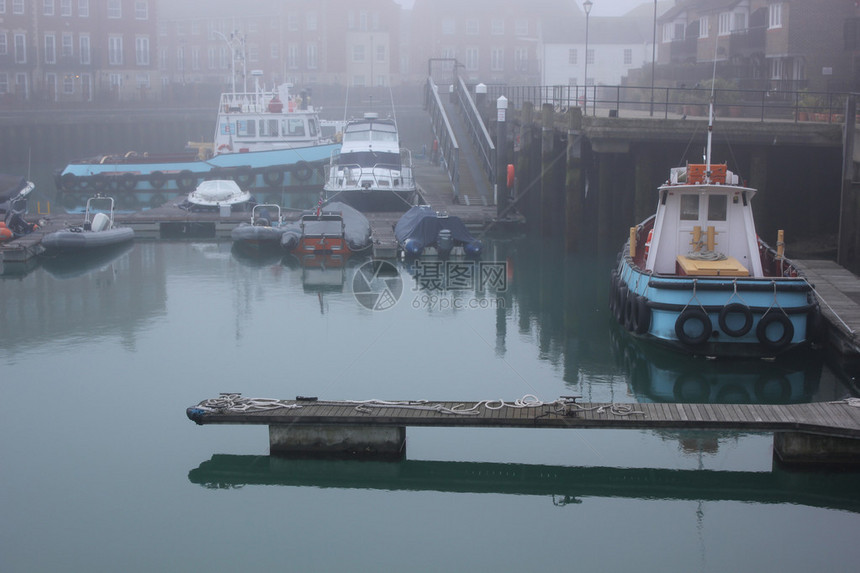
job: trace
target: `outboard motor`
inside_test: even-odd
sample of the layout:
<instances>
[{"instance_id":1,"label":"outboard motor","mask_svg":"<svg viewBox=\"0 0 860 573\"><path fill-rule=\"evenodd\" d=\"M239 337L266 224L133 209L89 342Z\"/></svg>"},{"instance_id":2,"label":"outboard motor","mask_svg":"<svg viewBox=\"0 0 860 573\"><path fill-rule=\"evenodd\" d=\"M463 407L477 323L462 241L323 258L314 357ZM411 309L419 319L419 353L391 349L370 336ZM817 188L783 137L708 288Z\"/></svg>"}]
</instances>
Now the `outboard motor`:
<instances>
[{"instance_id":1,"label":"outboard motor","mask_svg":"<svg viewBox=\"0 0 860 573\"><path fill-rule=\"evenodd\" d=\"M441 229L437 237L437 249L440 256L448 256L453 248L454 246L454 240L450 229Z\"/></svg>"},{"instance_id":2,"label":"outboard motor","mask_svg":"<svg viewBox=\"0 0 860 573\"><path fill-rule=\"evenodd\" d=\"M403 245L404 252L408 256L419 256L423 250L423 244L419 240L414 238L410 238L405 241Z\"/></svg>"},{"instance_id":3,"label":"outboard motor","mask_svg":"<svg viewBox=\"0 0 860 573\"><path fill-rule=\"evenodd\" d=\"M281 242L282 247L288 250L292 250L296 248L299 242L299 233L292 231L287 231L282 235Z\"/></svg>"},{"instance_id":4,"label":"outboard motor","mask_svg":"<svg viewBox=\"0 0 860 573\"><path fill-rule=\"evenodd\" d=\"M482 251L482 243L478 240L474 240L464 245L464 251L467 256L471 256L475 257L480 255Z\"/></svg>"}]
</instances>

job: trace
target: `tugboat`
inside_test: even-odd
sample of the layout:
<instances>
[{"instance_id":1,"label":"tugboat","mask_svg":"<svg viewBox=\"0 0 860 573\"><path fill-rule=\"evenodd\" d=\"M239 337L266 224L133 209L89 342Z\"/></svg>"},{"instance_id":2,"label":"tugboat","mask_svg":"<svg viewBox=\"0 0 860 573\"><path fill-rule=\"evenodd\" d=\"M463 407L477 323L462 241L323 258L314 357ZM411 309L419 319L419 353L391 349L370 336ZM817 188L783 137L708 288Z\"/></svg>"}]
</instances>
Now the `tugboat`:
<instances>
[{"instance_id":1,"label":"tugboat","mask_svg":"<svg viewBox=\"0 0 860 573\"><path fill-rule=\"evenodd\" d=\"M632 334L689 354L722 357L770 357L807 344L818 335L822 322L820 308L812 287L797 268L785 255L782 230L775 250L759 238L756 232L751 203L757 191L746 185L723 164L711 164L711 143L713 124L713 106L711 102L705 163L672 168L668 180L658 188L657 213L630 230L630 236L619 255L619 262L611 274L610 308L619 322Z\"/></svg>"},{"instance_id":2,"label":"tugboat","mask_svg":"<svg viewBox=\"0 0 860 573\"><path fill-rule=\"evenodd\" d=\"M333 153L326 171L324 188L326 200L343 202L365 212L388 211L405 211L413 205L417 196L417 188L413 175L412 155L408 149L401 148L395 119L381 119L377 113L365 113L363 118L347 122L344 128L342 147Z\"/></svg>"},{"instance_id":3,"label":"tugboat","mask_svg":"<svg viewBox=\"0 0 860 573\"><path fill-rule=\"evenodd\" d=\"M121 208L156 207L194 190L200 181L206 179L233 179L244 189L254 190L257 195L270 194L272 199L281 199L284 186L292 191L311 191L318 193L322 180L321 170L326 161L340 146L335 137L323 136L323 124L313 106L307 103L307 98L291 97L289 84L283 84L272 90L265 90L257 83L255 91L222 93L219 104L213 143L188 144L197 150L179 154L161 154L130 152L97 156L73 161L55 175L55 183L61 201L67 209L76 208L83 200L81 194L111 190ZM340 123L328 122L335 132Z\"/></svg>"}]
</instances>

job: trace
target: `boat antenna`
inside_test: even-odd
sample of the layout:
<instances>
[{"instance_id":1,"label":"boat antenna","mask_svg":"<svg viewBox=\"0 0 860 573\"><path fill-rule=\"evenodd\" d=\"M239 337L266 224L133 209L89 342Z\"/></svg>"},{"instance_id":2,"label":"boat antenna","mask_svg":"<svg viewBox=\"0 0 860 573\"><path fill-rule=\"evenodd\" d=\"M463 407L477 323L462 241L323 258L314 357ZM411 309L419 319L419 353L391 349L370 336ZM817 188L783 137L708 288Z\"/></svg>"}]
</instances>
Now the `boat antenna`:
<instances>
[{"instance_id":1,"label":"boat antenna","mask_svg":"<svg viewBox=\"0 0 860 573\"><path fill-rule=\"evenodd\" d=\"M393 95L393 91L390 85L389 86L389 94L391 105L391 110L392 118L394 122L396 130L397 126L396 114Z\"/></svg>"},{"instance_id":2,"label":"boat antenna","mask_svg":"<svg viewBox=\"0 0 860 573\"><path fill-rule=\"evenodd\" d=\"M706 160L705 178L707 183L710 183L711 173L711 160L712 138L714 114L714 104L718 47L719 38L715 38L715 47L713 65L711 88L711 92L709 100L709 120L707 137Z\"/></svg>"},{"instance_id":3,"label":"boat antenna","mask_svg":"<svg viewBox=\"0 0 860 573\"><path fill-rule=\"evenodd\" d=\"M348 102L349 96L349 85L346 86L346 91L344 109L344 117L343 122L345 126L347 119Z\"/></svg>"}]
</instances>

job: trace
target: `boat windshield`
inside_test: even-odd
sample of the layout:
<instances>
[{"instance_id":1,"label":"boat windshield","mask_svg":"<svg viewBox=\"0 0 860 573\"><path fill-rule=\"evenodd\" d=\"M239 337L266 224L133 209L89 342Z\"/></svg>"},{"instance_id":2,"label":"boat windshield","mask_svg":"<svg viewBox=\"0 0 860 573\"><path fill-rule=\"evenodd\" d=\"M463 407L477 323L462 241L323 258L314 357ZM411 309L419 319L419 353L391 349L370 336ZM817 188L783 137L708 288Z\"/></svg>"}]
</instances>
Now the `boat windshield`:
<instances>
[{"instance_id":1,"label":"boat windshield","mask_svg":"<svg viewBox=\"0 0 860 573\"><path fill-rule=\"evenodd\" d=\"M341 219L313 219L304 221L304 236L320 236L324 235L329 237L342 235L343 231L343 224Z\"/></svg>"},{"instance_id":2,"label":"boat windshield","mask_svg":"<svg viewBox=\"0 0 860 573\"><path fill-rule=\"evenodd\" d=\"M349 152L340 154L338 161L339 165L354 165L384 167L391 169L401 169L401 158L399 153L364 151L359 152Z\"/></svg>"}]
</instances>

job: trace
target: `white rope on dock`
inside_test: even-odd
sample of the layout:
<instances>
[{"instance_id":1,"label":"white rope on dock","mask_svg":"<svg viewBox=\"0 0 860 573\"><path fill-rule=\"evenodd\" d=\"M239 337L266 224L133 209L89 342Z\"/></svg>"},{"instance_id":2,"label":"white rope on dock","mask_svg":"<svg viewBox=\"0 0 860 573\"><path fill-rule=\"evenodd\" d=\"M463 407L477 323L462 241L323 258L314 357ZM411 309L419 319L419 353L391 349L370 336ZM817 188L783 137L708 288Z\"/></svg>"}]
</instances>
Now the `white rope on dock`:
<instances>
[{"instance_id":1,"label":"white rope on dock","mask_svg":"<svg viewBox=\"0 0 860 573\"><path fill-rule=\"evenodd\" d=\"M576 397L562 397L550 402L542 401L532 394L527 394L511 403L501 399L481 400L468 408L462 403L450 407L425 400L389 401L376 399L325 401L314 399L299 404L291 401L257 398L244 398L238 393L221 393L218 398L203 400L195 407L206 413L245 413L267 411L282 409L296 409L311 406L353 406L357 412L365 414L372 413L374 409L391 408L413 410L431 411L446 415L469 416L480 416L483 410L495 411L507 408L518 409L551 407L552 411L543 413L567 414L572 409L579 411L596 411L600 414L606 413L619 416L625 416L645 413L633 409L630 405L614 404L586 407L576 403Z\"/></svg>"},{"instance_id":2,"label":"white rope on dock","mask_svg":"<svg viewBox=\"0 0 860 573\"><path fill-rule=\"evenodd\" d=\"M244 398L238 393L221 393L218 398L209 399L201 401L196 407L206 412L254 412L267 411L279 409L292 409L301 408L301 405L287 402L283 400L252 398Z\"/></svg>"},{"instance_id":3,"label":"white rope on dock","mask_svg":"<svg viewBox=\"0 0 860 573\"><path fill-rule=\"evenodd\" d=\"M848 406L860 408L860 398L854 397L849 397L844 399L830 402L828 403L835 404L847 404Z\"/></svg>"}]
</instances>

